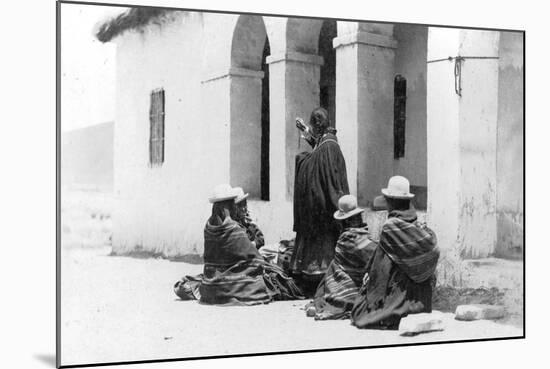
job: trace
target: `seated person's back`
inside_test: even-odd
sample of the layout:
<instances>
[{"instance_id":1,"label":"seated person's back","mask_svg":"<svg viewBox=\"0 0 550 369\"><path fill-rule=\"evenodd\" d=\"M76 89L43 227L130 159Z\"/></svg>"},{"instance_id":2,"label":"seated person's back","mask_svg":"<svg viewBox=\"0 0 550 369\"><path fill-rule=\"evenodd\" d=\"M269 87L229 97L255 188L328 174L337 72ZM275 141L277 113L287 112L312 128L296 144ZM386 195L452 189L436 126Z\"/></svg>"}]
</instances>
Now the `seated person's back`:
<instances>
[{"instance_id":1,"label":"seated person's back","mask_svg":"<svg viewBox=\"0 0 550 369\"><path fill-rule=\"evenodd\" d=\"M356 301L351 314L352 323L359 328L388 329L398 329L401 318L411 313L431 312L433 282L435 270L439 256L436 237L433 231L418 222L416 212L409 202L414 195L409 192L409 182L403 177L391 177L388 188L382 190L388 207L388 219L382 228L379 245L376 250L368 268L368 276L360 297Z\"/></svg>"},{"instance_id":2,"label":"seated person's back","mask_svg":"<svg viewBox=\"0 0 550 369\"><path fill-rule=\"evenodd\" d=\"M352 195L344 195L338 201L339 209L334 214L334 218L339 221L343 230L336 244L334 257L325 275L317 288L312 306L308 307L308 315L311 315L311 308L315 311L315 319L321 320L330 319L343 319L349 317L349 313L358 294L364 278L370 258L372 257L377 245L371 240L367 227L362 218L363 209L357 207L357 199Z\"/></svg>"}]
</instances>

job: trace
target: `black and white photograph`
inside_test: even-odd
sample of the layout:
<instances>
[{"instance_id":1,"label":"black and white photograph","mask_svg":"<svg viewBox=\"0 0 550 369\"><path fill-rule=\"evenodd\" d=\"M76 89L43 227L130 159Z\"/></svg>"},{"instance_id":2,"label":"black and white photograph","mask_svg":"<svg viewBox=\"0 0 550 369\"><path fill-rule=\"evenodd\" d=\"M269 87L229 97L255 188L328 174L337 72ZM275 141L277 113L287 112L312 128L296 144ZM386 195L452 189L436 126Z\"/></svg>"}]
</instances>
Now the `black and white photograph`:
<instances>
[{"instance_id":1,"label":"black and white photograph","mask_svg":"<svg viewBox=\"0 0 550 369\"><path fill-rule=\"evenodd\" d=\"M318 2L287 0L26 0L5 3L0 30L2 41L2 212L1 368L67 368L98 367L220 369L392 369L512 369L544 366L548 334L548 210L550 206L548 162L548 19L543 5L511 0L457 1L415 0Z\"/></svg>"},{"instance_id":2,"label":"black and white photograph","mask_svg":"<svg viewBox=\"0 0 550 369\"><path fill-rule=\"evenodd\" d=\"M93 4L58 1L57 5L59 86L58 91L58 278L57 365L66 366L219 357L515 338L524 338L524 151L524 51L525 31L516 29L481 28L365 20L130 5Z\"/></svg>"},{"instance_id":3,"label":"black and white photograph","mask_svg":"<svg viewBox=\"0 0 550 369\"><path fill-rule=\"evenodd\" d=\"M1 259L0 368L287 369L516 369L545 367L549 333L548 218L550 195L548 100L549 73L548 14L544 3L509 0L274 1L236 0L18 0L4 3L0 25L2 100Z\"/></svg>"}]
</instances>

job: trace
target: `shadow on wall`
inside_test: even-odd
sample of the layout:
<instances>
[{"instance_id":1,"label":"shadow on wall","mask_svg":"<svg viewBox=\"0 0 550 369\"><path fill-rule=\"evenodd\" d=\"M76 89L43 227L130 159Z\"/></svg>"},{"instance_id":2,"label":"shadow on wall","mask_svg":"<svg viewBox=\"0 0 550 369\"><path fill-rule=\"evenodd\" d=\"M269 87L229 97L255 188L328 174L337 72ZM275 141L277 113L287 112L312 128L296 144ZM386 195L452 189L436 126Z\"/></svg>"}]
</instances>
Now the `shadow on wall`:
<instances>
[{"instance_id":1,"label":"shadow on wall","mask_svg":"<svg viewBox=\"0 0 550 369\"><path fill-rule=\"evenodd\" d=\"M523 213L515 213L503 212L498 214L497 219L497 243L495 252L495 256L498 257L510 259L522 259L523 255L523 239L524 235L523 230Z\"/></svg>"},{"instance_id":2,"label":"shadow on wall","mask_svg":"<svg viewBox=\"0 0 550 369\"><path fill-rule=\"evenodd\" d=\"M416 209L425 211L427 208L427 198L428 194L427 187L425 186L417 186L411 185L410 190L415 196L412 201L413 204Z\"/></svg>"}]
</instances>

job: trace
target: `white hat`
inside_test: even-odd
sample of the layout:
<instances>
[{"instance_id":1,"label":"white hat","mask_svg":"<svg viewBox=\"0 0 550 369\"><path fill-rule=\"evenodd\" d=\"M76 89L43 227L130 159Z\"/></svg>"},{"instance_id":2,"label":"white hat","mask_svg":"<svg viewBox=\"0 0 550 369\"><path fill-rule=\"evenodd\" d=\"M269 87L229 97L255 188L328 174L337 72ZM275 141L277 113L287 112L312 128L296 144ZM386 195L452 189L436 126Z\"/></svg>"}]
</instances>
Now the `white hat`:
<instances>
[{"instance_id":1,"label":"white hat","mask_svg":"<svg viewBox=\"0 0 550 369\"><path fill-rule=\"evenodd\" d=\"M209 198L209 202L214 203L237 198L237 194L232 187L228 184L221 184L217 186L216 186L213 192L212 197Z\"/></svg>"},{"instance_id":2,"label":"white hat","mask_svg":"<svg viewBox=\"0 0 550 369\"><path fill-rule=\"evenodd\" d=\"M410 186L409 182L405 177L401 176L394 176L389 179L387 188L382 189L381 191L383 195L389 198L402 199L412 199L415 195L410 192Z\"/></svg>"},{"instance_id":3,"label":"white hat","mask_svg":"<svg viewBox=\"0 0 550 369\"><path fill-rule=\"evenodd\" d=\"M355 196L351 195L344 195L339 199L338 204L339 209L334 214L334 219L341 220L346 219L352 216L360 213L365 210L357 207L357 200Z\"/></svg>"},{"instance_id":4,"label":"white hat","mask_svg":"<svg viewBox=\"0 0 550 369\"><path fill-rule=\"evenodd\" d=\"M247 192L246 195L241 187L236 187L232 189L235 191L235 192L237 196L235 200L235 203L238 203L248 198L249 194Z\"/></svg>"}]
</instances>

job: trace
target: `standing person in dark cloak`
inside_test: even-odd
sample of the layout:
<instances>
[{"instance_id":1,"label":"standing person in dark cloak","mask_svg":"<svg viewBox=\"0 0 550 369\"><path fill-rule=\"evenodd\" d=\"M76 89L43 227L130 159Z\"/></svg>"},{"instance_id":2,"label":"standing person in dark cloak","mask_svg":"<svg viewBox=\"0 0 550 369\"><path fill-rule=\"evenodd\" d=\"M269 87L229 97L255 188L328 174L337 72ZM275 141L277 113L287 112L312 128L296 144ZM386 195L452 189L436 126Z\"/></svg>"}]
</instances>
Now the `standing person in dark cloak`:
<instances>
[{"instance_id":1,"label":"standing person in dark cloak","mask_svg":"<svg viewBox=\"0 0 550 369\"><path fill-rule=\"evenodd\" d=\"M333 217L333 213L338 209L338 199L349 192L345 161L336 137L336 130L331 127L327 111L322 108L317 108L311 114L310 120L311 134L305 132L305 138L313 148L312 152L304 152L296 155L294 195L294 225L293 229L296 233L295 248L290 263L290 270L298 277L307 293L313 293L318 283L326 271L334 256L334 249L340 232L337 222Z\"/></svg>"},{"instance_id":2,"label":"standing person in dark cloak","mask_svg":"<svg viewBox=\"0 0 550 369\"><path fill-rule=\"evenodd\" d=\"M327 271L317 288L313 301L306 309L308 316L314 316L316 320L339 319L347 319L361 288L368 264L375 251L377 244L371 240L367 227L362 218L363 209L357 207L357 199L352 195L345 195L339 199L339 209L334 214L335 219L341 222L343 231L337 241L334 258Z\"/></svg>"},{"instance_id":3,"label":"standing person in dark cloak","mask_svg":"<svg viewBox=\"0 0 550 369\"><path fill-rule=\"evenodd\" d=\"M435 234L432 230L417 221L416 212L409 202L415 196L409 192L409 182L405 177L395 176L389 180L388 187L382 190L388 210L388 218L382 228L379 244L368 267L368 277L355 303L351 313L351 323L359 328L398 330L401 318L413 313L432 312L432 295L435 278L434 274L439 256L439 251Z\"/></svg>"},{"instance_id":4,"label":"standing person in dark cloak","mask_svg":"<svg viewBox=\"0 0 550 369\"><path fill-rule=\"evenodd\" d=\"M281 268L265 260L249 240L245 230L232 218L236 216L236 206L234 200L237 196L236 191L228 185L219 185L214 192L214 196L209 200L212 204L212 214L205 225L204 234L204 265L203 274L196 276L186 276L175 284L174 291L182 300L189 300L198 299L201 304L230 305L252 305L266 303L276 300L290 300L303 298L302 293L291 278L284 274Z\"/></svg>"}]
</instances>

